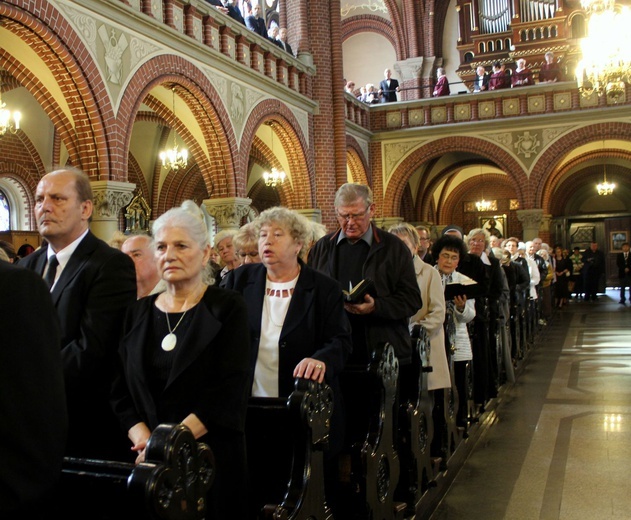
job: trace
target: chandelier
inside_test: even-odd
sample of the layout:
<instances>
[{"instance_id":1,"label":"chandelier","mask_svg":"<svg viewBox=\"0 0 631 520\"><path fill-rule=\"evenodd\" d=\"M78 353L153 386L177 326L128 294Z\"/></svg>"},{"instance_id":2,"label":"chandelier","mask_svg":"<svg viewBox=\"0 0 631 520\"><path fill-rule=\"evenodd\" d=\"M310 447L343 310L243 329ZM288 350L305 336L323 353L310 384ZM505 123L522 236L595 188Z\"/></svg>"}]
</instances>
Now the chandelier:
<instances>
[{"instance_id":1,"label":"chandelier","mask_svg":"<svg viewBox=\"0 0 631 520\"><path fill-rule=\"evenodd\" d=\"M159 156L162 161L162 166L169 169L176 171L180 168L185 168L188 160L188 151L185 149L179 150L176 140L176 134L173 130L173 146L171 149L167 149L160 152ZM174 118L176 117L175 106L175 89L173 86L172 91L172 105Z\"/></svg>"},{"instance_id":2,"label":"chandelier","mask_svg":"<svg viewBox=\"0 0 631 520\"><path fill-rule=\"evenodd\" d=\"M2 86L0 83L0 136L2 136L8 132L14 134L18 131L20 127L19 125L21 118L21 114L19 111L15 111L11 112L10 110L6 108L6 104L2 100Z\"/></svg>"},{"instance_id":3,"label":"chandelier","mask_svg":"<svg viewBox=\"0 0 631 520\"><path fill-rule=\"evenodd\" d=\"M285 181L286 176L285 172L274 167L272 167L270 171L265 171L263 174L263 178L266 186L274 188ZM273 124L271 121L266 123L270 128L271 148L272 154L275 158L274 149L274 133L272 128Z\"/></svg>"},{"instance_id":4,"label":"chandelier","mask_svg":"<svg viewBox=\"0 0 631 520\"><path fill-rule=\"evenodd\" d=\"M490 211L493 206L493 202L489 200L488 201L484 199L484 196L482 196L482 199L474 203L476 207L478 212ZM479 176L481 181L482 187L484 184L483 169L481 164L479 167Z\"/></svg>"},{"instance_id":5,"label":"chandelier","mask_svg":"<svg viewBox=\"0 0 631 520\"><path fill-rule=\"evenodd\" d=\"M490 210L492 206L492 202L488 201L483 198L482 199L478 201L475 203L477 210L481 212L484 211L488 211Z\"/></svg>"},{"instance_id":6,"label":"chandelier","mask_svg":"<svg viewBox=\"0 0 631 520\"><path fill-rule=\"evenodd\" d=\"M631 12L626 6L616 7L613 0L584 0L581 4L589 15L587 36L581 40L582 60L577 64L576 75L579 89L584 97L590 97L595 91L599 96L604 95L616 102L625 95L626 83L631 83L631 32L628 27L631 22Z\"/></svg>"}]
</instances>

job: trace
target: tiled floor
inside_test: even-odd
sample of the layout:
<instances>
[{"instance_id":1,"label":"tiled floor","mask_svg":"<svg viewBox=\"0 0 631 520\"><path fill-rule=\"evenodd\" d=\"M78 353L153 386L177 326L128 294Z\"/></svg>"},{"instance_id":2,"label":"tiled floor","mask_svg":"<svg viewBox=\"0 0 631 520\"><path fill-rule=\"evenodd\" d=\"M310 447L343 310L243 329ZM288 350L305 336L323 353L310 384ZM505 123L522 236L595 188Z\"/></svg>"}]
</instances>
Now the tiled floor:
<instances>
[{"instance_id":1,"label":"tiled floor","mask_svg":"<svg viewBox=\"0 0 631 520\"><path fill-rule=\"evenodd\" d=\"M469 457L459 471L446 495L432 515L431 520L483 519L488 520L584 520L631 519L631 305L618 305L618 290L610 290L595 303L572 302L555 317L541 335L542 341L531 351L523 371L514 385L503 389L494 408L483 426Z\"/></svg>"}]
</instances>

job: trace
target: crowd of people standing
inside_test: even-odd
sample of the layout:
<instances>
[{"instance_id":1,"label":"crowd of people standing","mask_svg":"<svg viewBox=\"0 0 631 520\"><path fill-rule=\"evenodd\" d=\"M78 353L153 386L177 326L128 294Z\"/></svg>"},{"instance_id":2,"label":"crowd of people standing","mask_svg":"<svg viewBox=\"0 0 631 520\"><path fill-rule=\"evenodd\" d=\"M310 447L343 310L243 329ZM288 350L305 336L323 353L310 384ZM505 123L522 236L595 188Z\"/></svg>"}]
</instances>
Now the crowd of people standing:
<instances>
[{"instance_id":1,"label":"crowd of people standing","mask_svg":"<svg viewBox=\"0 0 631 520\"><path fill-rule=\"evenodd\" d=\"M255 518L264 503L265 473L271 462L290 466L281 421L268 438L278 448L262 453L248 445L248 405L252 400L287 399L297 377L328 384L334 391L329 448L324 458L326 495L331 507L344 518L344 494L339 470L348 460L350 447L362 441L374 411L357 382L380 344L391 343L399 365L398 400L413 401L418 369L414 363L414 334L423 327L431 341L429 389L434 394L436 432L445 428L443 392L453 385L461 397L456 423L463 430L482 413L505 380L511 380L528 335L544 324L579 291L587 301L597 298L598 280L604 269L604 256L595 242L583 252L548 247L539 237L525 243L515 237L501 238L480 227L466 233L456 225L446 226L433 244L428 227L399 224L386 231L375 226L372 191L364 184L346 183L336 193L334 207L338 228L332 231L285 207L270 208L237 230L221 231L212 242L199 207L190 200L158 217L150 233L128 236L118 251L95 236L88 230L94 202L88 177L80 170L64 167L43 177L36 190L35 216L44 245L18 262L29 275L17 277L14 270L0 269L0 290L8 276L29 285L42 299L36 318L50 324L50 334L38 344L43 361L58 350L60 363L50 363L50 377L41 377L41 363L23 369L37 378L25 378L25 399L0 401L8 429L23 419L31 431L48 431L47 450L32 451L32 468L46 466L49 470L21 479L19 464L0 464L1 489L1 515L24 513L24 518L44 518L53 497L63 455L143 463L150 433L161 423L181 423L214 450L217 476L207 498L208 519ZM631 262L626 242L618 262L624 303ZM358 300L349 299L344 292L370 280L370 290ZM435 434L432 451L441 456L443 435ZM11 321L29 329L6 312L3 330L11 330ZM33 398L41 381L46 400ZM36 436L24 436L23 443L36 442ZM7 362L13 375L20 370Z\"/></svg>"}]
</instances>

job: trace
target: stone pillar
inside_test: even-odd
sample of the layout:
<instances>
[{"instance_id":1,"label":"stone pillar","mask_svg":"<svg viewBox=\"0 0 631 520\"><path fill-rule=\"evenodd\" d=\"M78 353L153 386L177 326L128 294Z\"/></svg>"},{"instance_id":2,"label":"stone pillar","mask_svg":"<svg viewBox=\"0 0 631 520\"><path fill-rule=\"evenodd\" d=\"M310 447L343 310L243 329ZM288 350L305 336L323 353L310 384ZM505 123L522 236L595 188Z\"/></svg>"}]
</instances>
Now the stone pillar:
<instances>
[{"instance_id":1,"label":"stone pillar","mask_svg":"<svg viewBox=\"0 0 631 520\"><path fill-rule=\"evenodd\" d=\"M119 230L119 219L121 210L129 204L133 197L133 192L136 186L135 184L131 183L115 181L92 181L91 185L94 197L94 207L90 229L95 235L105 241L109 241L114 233Z\"/></svg>"},{"instance_id":2,"label":"stone pillar","mask_svg":"<svg viewBox=\"0 0 631 520\"><path fill-rule=\"evenodd\" d=\"M522 223L523 233L522 239L524 242L529 241L539 236L540 225L543 219L543 209L526 209L524 210L517 210L517 218Z\"/></svg>"},{"instance_id":3,"label":"stone pillar","mask_svg":"<svg viewBox=\"0 0 631 520\"><path fill-rule=\"evenodd\" d=\"M404 219L401 217L377 217L373 219L373 223L382 229L387 231L391 226L401 223Z\"/></svg>"},{"instance_id":4,"label":"stone pillar","mask_svg":"<svg viewBox=\"0 0 631 520\"><path fill-rule=\"evenodd\" d=\"M320 223L322 222L322 213L320 209L315 208L310 208L306 209L298 209L294 211L301 214L307 218L308 220Z\"/></svg>"},{"instance_id":5,"label":"stone pillar","mask_svg":"<svg viewBox=\"0 0 631 520\"><path fill-rule=\"evenodd\" d=\"M415 57L394 63L394 69L400 82L401 88L406 88L419 89L415 92L415 90L399 92L399 100L403 100L418 99L422 98L422 74L425 57Z\"/></svg>"},{"instance_id":6,"label":"stone pillar","mask_svg":"<svg viewBox=\"0 0 631 520\"><path fill-rule=\"evenodd\" d=\"M204 200L203 203L205 210L215 219L217 226L217 231L228 229L232 229L236 230L240 228L242 219L249 213L252 200L250 198L230 197Z\"/></svg>"}]
</instances>

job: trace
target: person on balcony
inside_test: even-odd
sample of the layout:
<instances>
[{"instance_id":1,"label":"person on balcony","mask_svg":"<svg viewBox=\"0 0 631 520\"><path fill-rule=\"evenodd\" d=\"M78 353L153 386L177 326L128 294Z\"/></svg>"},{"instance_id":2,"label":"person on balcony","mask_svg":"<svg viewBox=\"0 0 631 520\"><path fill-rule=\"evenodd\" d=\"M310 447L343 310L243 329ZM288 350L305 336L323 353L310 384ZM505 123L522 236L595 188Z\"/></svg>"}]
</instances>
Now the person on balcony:
<instances>
[{"instance_id":1,"label":"person on balcony","mask_svg":"<svg viewBox=\"0 0 631 520\"><path fill-rule=\"evenodd\" d=\"M444 68L437 68L437 82L434 89L433 93L433 97L437 97L446 96L450 95L450 91L449 84L448 80L445 74Z\"/></svg>"},{"instance_id":2,"label":"person on balcony","mask_svg":"<svg viewBox=\"0 0 631 520\"><path fill-rule=\"evenodd\" d=\"M511 84L512 88L533 85L534 81L532 71L526 67L526 60L522 58L517 60L517 66L516 70L512 73L511 78Z\"/></svg>"},{"instance_id":3,"label":"person on balcony","mask_svg":"<svg viewBox=\"0 0 631 520\"><path fill-rule=\"evenodd\" d=\"M506 71L505 66L498 61L493 63L493 72L489 79L489 90L497 90L501 89L510 88L511 82L510 73Z\"/></svg>"},{"instance_id":4,"label":"person on balcony","mask_svg":"<svg viewBox=\"0 0 631 520\"><path fill-rule=\"evenodd\" d=\"M562 81L562 74L558 63L554 59L554 53L550 51L545 53L545 58L546 62L541 67L539 74L539 83L551 83L555 82Z\"/></svg>"},{"instance_id":5,"label":"person on balcony","mask_svg":"<svg viewBox=\"0 0 631 520\"><path fill-rule=\"evenodd\" d=\"M379 95L381 99L381 102L397 102L397 93L400 89L398 80L391 78L391 69L385 69L384 74L385 79L380 82L379 91Z\"/></svg>"},{"instance_id":6,"label":"person on balcony","mask_svg":"<svg viewBox=\"0 0 631 520\"><path fill-rule=\"evenodd\" d=\"M476 93L486 91L489 89L489 82L490 78L486 71L484 66L478 66L476 70L476 74L474 82L473 92Z\"/></svg>"}]
</instances>

